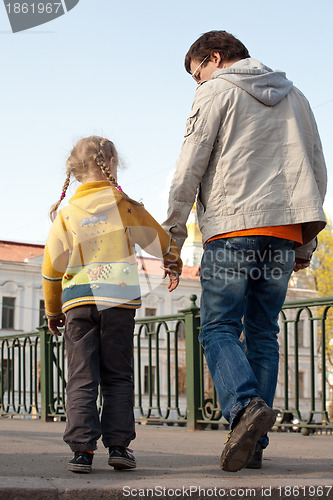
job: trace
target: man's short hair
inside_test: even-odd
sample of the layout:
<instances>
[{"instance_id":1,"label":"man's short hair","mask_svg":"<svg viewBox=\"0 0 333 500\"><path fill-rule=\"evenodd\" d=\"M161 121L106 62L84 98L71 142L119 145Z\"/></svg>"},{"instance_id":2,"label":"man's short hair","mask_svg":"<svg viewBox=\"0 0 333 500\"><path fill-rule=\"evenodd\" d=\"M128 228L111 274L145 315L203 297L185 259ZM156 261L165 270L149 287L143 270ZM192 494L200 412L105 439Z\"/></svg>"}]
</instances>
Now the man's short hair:
<instances>
[{"instance_id":1,"label":"man's short hair","mask_svg":"<svg viewBox=\"0 0 333 500\"><path fill-rule=\"evenodd\" d=\"M229 61L243 59L250 57L250 55L247 49L242 42L226 31L220 30L213 30L202 35L193 43L185 57L185 68L187 72L191 74L191 70L190 66L192 60L202 61L205 57L209 56L212 52L219 52L222 60ZM207 61L204 65L208 63Z\"/></svg>"}]
</instances>

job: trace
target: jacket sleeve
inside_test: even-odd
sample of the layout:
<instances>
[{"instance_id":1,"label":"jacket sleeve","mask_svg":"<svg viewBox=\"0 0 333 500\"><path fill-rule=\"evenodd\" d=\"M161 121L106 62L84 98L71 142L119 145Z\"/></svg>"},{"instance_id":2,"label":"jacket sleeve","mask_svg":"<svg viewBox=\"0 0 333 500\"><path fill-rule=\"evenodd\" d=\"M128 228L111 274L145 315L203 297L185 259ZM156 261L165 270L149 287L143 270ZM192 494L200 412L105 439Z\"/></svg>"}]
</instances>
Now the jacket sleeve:
<instances>
[{"instance_id":1,"label":"jacket sleeve","mask_svg":"<svg viewBox=\"0 0 333 500\"><path fill-rule=\"evenodd\" d=\"M60 214L59 213L52 225L45 248L42 269L43 285L45 304L45 313L48 318L56 318L62 316L62 279L67 267L69 254L68 250L65 250L62 237L63 235L62 223Z\"/></svg>"},{"instance_id":2,"label":"jacket sleeve","mask_svg":"<svg viewBox=\"0 0 333 500\"><path fill-rule=\"evenodd\" d=\"M295 257L298 258L305 260L311 260L313 254L317 247L318 242L317 238L314 238L314 239L308 242L308 243L297 248L296 249L295 253Z\"/></svg>"},{"instance_id":3,"label":"jacket sleeve","mask_svg":"<svg viewBox=\"0 0 333 500\"><path fill-rule=\"evenodd\" d=\"M315 118L311 109L309 105L310 116L313 132L314 141L313 150L313 171L315 179L322 202L323 202L326 194L327 186L327 171L321 142ZM304 245L296 249L296 257L306 260L311 260L313 254L317 247L318 243L317 237L316 237Z\"/></svg>"},{"instance_id":4,"label":"jacket sleeve","mask_svg":"<svg viewBox=\"0 0 333 500\"><path fill-rule=\"evenodd\" d=\"M135 206L136 216L136 226L132 225L128 228L131 245L137 244L145 251L151 255L163 259L164 266L169 268L174 272L181 275L182 269L182 263L179 250L176 244L170 236L154 218L147 212L143 206Z\"/></svg>"},{"instance_id":5,"label":"jacket sleeve","mask_svg":"<svg viewBox=\"0 0 333 500\"><path fill-rule=\"evenodd\" d=\"M310 110L311 118L314 137L314 147L313 166L313 170L315 178L322 201L323 203L326 194L327 186L327 171L321 142L315 118L311 109Z\"/></svg>"},{"instance_id":6,"label":"jacket sleeve","mask_svg":"<svg viewBox=\"0 0 333 500\"><path fill-rule=\"evenodd\" d=\"M212 82L208 81L199 86L193 103L191 113L186 123L186 128L181 152L176 164L176 168L169 194L169 202L167 218L163 225L164 229L169 232L176 242L180 250L187 236L186 223L194 202L200 182L207 168L221 122L221 109L218 98L214 92L212 86Z\"/></svg>"}]
</instances>

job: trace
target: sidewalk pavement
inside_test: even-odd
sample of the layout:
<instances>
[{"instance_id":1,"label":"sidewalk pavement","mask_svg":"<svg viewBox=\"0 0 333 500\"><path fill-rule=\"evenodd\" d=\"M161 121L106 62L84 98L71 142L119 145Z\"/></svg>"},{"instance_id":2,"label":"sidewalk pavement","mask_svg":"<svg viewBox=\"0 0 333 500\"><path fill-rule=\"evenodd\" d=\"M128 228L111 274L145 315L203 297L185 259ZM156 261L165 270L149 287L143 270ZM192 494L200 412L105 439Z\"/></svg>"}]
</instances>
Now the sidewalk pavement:
<instances>
[{"instance_id":1,"label":"sidewalk pavement","mask_svg":"<svg viewBox=\"0 0 333 500\"><path fill-rule=\"evenodd\" d=\"M62 439L65 422L53 422L43 423L39 420L23 419L11 419L0 416L0 500L77 500L144 498L227 498L242 499L253 498L290 499L294 498L333 499L333 435L319 435L303 436L299 433L270 432L270 445L264 454L263 468L259 470L244 469L236 473L226 473L219 468L219 459L227 433L223 430L207 430L191 432L185 428L176 426L150 426L137 425L137 437L131 444L137 459L137 469L129 471L116 471L107 464L107 451L100 442L93 463L93 472L89 474L77 474L67 471L67 462L73 455Z\"/></svg>"}]
</instances>

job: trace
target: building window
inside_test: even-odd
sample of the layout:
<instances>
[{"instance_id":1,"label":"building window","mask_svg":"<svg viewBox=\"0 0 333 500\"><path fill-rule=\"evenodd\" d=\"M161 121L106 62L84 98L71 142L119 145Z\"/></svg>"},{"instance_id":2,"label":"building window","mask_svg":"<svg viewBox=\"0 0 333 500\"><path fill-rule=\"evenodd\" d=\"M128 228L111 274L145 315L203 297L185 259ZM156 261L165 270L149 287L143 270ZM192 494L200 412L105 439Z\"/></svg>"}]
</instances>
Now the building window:
<instances>
[{"instance_id":1,"label":"building window","mask_svg":"<svg viewBox=\"0 0 333 500\"><path fill-rule=\"evenodd\" d=\"M9 297L3 297L2 306L2 329L14 329L14 322L15 302L15 298Z\"/></svg>"},{"instance_id":2,"label":"building window","mask_svg":"<svg viewBox=\"0 0 333 500\"><path fill-rule=\"evenodd\" d=\"M148 336L148 332L152 332L155 331L156 323L154 322L150 322L152 323L147 323L147 329L145 329L145 336ZM156 312L157 312L156 308L145 308L145 317L150 316L156 316Z\"/></svg>"},{"instance_id":3,"label":"building window","mask_svg":"<svg viewBox=\"0 0 333 500\"><path fill-rule=\"evenodd\" d=\"M298 334L298 347L304 347L304 322L305 324L304 320L299 320L297 324Z\"/></svg>"},{"instance_id":4,"label":"building window","mask_svg":"<svg viewBox=\"0 0 333 500\"><path fill-rule=\"evenodd\" d=\"M288 327L288 331L290 334L288 337L288 341L290 346L295 346L295 326L297 330L297 346L300 347L306 347L305 344L305 340L306 320L302 319L298 319L297 323L293 321L290 322Z\"/></svg>"},{"instance_id":5,"label":"building window","mask_svg":"<svg viewBox=\"0 0 333 500\"><path fill-rule=\"evenodd\" d=\"M45 302L44 300L40 300L39 303L39 321L38 325L40 326L43 325L44 321L45 309Z\"/></svg>"},{"instance_id":6,"label":"building window","mask_svg":"<svg viewBox=\"0 0 333 500\"><path fill-rule=\"evenodd\" d=\"M155 394L155 366L150 366L151 372L151 386L150 388L149 373L149 366L145 364L144 369L144 394Z\"/></svg>"},{"instance_id":7,"label":"building window","mask_svg":"<svg viewBox=\"0 0 333 500\"><path fill-rule=\"evenodd\" d=\"M304 372L299 372L298 386L299 392L299 397L300 399L305 397L305 389L304 385L305 381Z\"/></svg>"},{"instance_id":8,"label":"building window","mask_svg":"<svg viewBox=\"0 0 333 500\"><path fill-rule=\"evenodd\" d=\"M185 394L186 392L186 370L185 366L180 366L182 367L178 367L178 393L181 394Z\"/></svg>"}]
</instances>

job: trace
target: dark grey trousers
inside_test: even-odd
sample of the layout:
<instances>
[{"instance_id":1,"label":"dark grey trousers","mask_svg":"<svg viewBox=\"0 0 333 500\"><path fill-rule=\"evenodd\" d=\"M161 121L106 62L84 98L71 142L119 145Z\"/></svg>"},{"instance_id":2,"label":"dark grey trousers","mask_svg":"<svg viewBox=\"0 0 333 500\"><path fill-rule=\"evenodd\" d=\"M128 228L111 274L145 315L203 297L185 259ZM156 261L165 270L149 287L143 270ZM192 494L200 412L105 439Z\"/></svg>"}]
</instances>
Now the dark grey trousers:
<instances>
[{"instance_id":1,"label":"dark grey trousers","mask_svg":"<svg viewBox=\"0 0 333 500\"><path fill-rule=\"evenodd\" d=\"M66 312L65 336L65 343L68 363L67 400L66 406L67 422L63 440L70 446L72 451L95 450L97 446L97 441L102 435L102 440L105 447L118 445L127 447L135 437L135 427L133 406L134 402L133 362L133 337L135 310L117 307L109 308L99 311L96 306L78 306ZM103 407L100 419L97 408L97 400L99 383L103 397Z\"/></svg>"}]
</instances>

